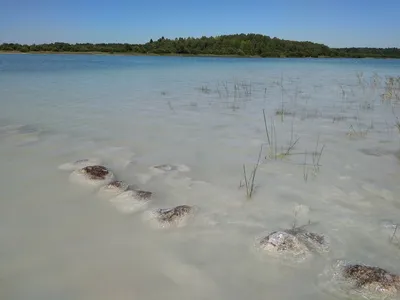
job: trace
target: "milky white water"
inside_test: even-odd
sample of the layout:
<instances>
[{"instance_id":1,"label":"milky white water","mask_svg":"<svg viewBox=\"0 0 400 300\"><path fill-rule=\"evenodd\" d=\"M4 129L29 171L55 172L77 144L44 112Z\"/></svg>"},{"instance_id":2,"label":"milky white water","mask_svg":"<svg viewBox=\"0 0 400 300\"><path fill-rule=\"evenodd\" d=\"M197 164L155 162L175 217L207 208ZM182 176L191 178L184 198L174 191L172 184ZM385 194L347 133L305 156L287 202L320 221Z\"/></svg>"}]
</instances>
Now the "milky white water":
<instances>
[{"instance_id":1,"label":"milky white water","mask_svg":"<svg viewBox=\"0 0 400 300\"><path fill-rule=\"evenodd\" d=\"M319 276L335 258L376 265L400 273L400 249L388 241L392 229L382 227L383 222L399 222L400 198L399 131L395 126L396 114L400 115L395 102L381 101L386 76L400 76L400 60L258 59L140 57L67 55L0 55L0 299L22 300L65 299L87 300L120 299L335 299L336 295ZM146 222L143 210L125 214L119 203L100 196L97 187L76 184L69 179L71 171L61 170L58 166L84 158L99 159L120 179L154 194L146 209L166 208L183 204L197 206L196 214L183 227L160 230ZM310 230L329 236L331 251L325 255L317 255L301 263L287 263L255 250L253 241L269 232L291 227L296 215L298 226L311 221ZM273 152L265 145L255 180L256 190L249 201L243 183L243 163L249 175L257 160L261 144L267 143L263 115L264 108L270 135L275 125L277 153L286 153L291 139L298 141L288 155L264 159ZM318 170L314 172L312 152L323 147ZM163 171L151 166L169 164L178 166L177 170ZM363 84L358 83L357 72L363 72ZM283 107L285 112L283 119L275 113Z\"/></svg>"}]
</instances>

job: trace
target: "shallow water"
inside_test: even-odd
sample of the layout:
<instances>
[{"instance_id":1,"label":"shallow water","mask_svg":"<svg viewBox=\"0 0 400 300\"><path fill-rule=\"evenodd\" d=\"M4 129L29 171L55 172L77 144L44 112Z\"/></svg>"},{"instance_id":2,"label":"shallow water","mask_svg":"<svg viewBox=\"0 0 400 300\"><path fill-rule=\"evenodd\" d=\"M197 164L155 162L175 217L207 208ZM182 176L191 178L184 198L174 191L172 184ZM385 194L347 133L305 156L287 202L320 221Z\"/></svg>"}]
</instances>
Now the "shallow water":
<instances>
[{"instance_id":1,"label":"shallow water","mask_svg":"<svg viewBox=\"0 0 400 300\"><path fill-rule=\"evenodd\" d=\"M0 55L0 299L179 299L334 299L335 295L327 292L318 281L318 277L332 260L341 258L380 266L394 272L400 270L400 249L388 242L391 230L382 229L382 220L399 221L399 133L395 125L395 114L400 115L396 103L381 100L386 75L400 76L400 60L257 59L97 56L72 55ZM164 208L182 204L196 205L196 215L185 227L168 230L156 230L144 221L141 212L123 214L109 201L98 196L96 190L69 182L69 172L58 169L60 165L83 158L99 158L121 179L154 193L149 209ZM285 264L254 250L254 239L269 232L290 227L296 218L299 226L311 221L310 230L325 234L331 239L331 252L299 264ZM257 188L251 199L247 201L243 180L243 163L249 174L257 160L261 144L267 143L262 109L271 135L273 122L276 132L277 153L286 153L289 142L300 138L288 155L264 159L270 152L265 145L255 180ZM156 172L151 166L163 164L179 165L181 171ZM319 170L314 172L312 152L323 147ZM375 72L381 79L380 84L370 84ZM360 85L356 73L363 72L365 83ZM283 118L275 113L282 108L282 98L285 114Z\"/></svg>"}]
</instances>

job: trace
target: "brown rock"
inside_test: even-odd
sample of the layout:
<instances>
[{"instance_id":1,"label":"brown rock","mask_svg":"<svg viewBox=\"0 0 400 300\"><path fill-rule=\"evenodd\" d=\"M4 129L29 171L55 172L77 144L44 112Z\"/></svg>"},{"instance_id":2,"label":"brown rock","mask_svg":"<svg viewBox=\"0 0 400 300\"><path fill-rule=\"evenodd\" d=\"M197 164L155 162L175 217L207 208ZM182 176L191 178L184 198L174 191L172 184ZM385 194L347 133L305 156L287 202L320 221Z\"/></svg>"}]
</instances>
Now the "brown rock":
<instances>
[{"instance_id":1,"label":"brown rock","mask_svg":"<svg viewBox=\"0 0 400 300\"><path fill-rule=\"evenodd\" d=\"M345 267L343 271L344 277L350 279L354 280L358 288L363 287L367 287L372 285L377 286L379 290L383 289L386 290L391 290L395 289L398 291L400 284L400 276L390 273L382 268L357 264L351 265Z\"/></svg>"},{"instance_id":2,"label":"brown rock","mask_svg":"<svg viewBox=\"0 0 400 300\"><path fill-rule=\"evenodd\" d=\"M95 165L97 166L88 166L82 169L84 173L88 175L90 179L95 180L101 180L105 179L108 174L110 173L108 169L103 166Z\"/></svg>"}]
</instances>

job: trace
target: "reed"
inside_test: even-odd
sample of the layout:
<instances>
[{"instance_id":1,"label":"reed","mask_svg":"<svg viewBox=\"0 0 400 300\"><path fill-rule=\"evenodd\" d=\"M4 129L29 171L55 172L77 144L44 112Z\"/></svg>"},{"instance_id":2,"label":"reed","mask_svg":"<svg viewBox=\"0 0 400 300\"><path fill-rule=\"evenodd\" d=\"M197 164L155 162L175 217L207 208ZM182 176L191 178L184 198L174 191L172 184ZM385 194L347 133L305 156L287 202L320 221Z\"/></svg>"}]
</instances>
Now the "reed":
<instances>
[{"instance_id":1,"label":"reed","mask_svg":"<svg viewBox=\"0 0 400 300\"><path fill-rule=\"evenodd\" d=\"M400 76L395 77L393 76L387 76L385 82L384 92L381 96L382 100L386 100L391 101L391 100L400 101Z\"/></svg>"},{"instance_id":2,"label":"reed","mask_svg":"<svg viewBox=\"0 0 400 300\"><path fill-rule=\"evenodd\" d=\"M308 182L308 173L307 158L307 149L305 152L305 158L303 166L303 178L305 182Z\"/></svg>"},{"instance_id":3,"label":"reed","mask_svg":"<svg viewBox=\"0 0 400 300\"><path fill-rule=\"evenodd\" d=\"M270 135L267 125L266 127L266 121L264 122L265 126L268 140L269 147L268 158L271 159L277 160L278 159L283 159L291 155L293 150L300 139L299 137L295 139L294 136L294 126L292 122L291 134L291 138L288 147L285 149L287 150L281 149L282 151L278 153L278 149L277 136L274 122L272 120L271 127L272 130Z\"/></svg>"},{"instance_id":4,"label":"reed","mask_svg":"<svg viewBox=\"0 0 400 300\"><path fill-rule=\"evenodd\" d=\"M369 128L365 129L361 129L358 125L358 127L356 130L353 125L350 125L349 130L346 134L349 138L353 139L360 138L365 138L367 135L370 129Z\"/></svg>"},{"instance_id":5,"label":"reed","mask_svg":"<svg viewBox=\"0 0 400 300\"><path fill-rule=\"evenodd\" d=\"M263 113L264 125L266 133L268 144L270 147L271 145L271 141L268 128L266 120L265 109L263 109Z\"/></svg>"},{"instance_id":6,"label":"reed","mask_svg":"<svg viewBox=\"0 0 400 300\"><path fill-rule=\"evenodd\" d=\"M170 101L167 102L167 103L169 107L169 108L173 113L177 113L176 112Z\"/></svg>"},{"instance_id":7,"label":"reed","mask_svg":"<svg viewBox=\"0 0 400 300\"><path fill-rule=\"evenodd\" d=\"M263 149L263 145L261 145L257 161L249 175L247 173L245 164L243 164L243 173L247 199L251 199L254 193L255 189L255 180L260 163L262 153Z\"/></svg>"},{"instance_id":8,"label":"reed","mask_svg":"<svg viewBox=\"0 0 400 300\"><path fill-rule=\"evenodd\" d=\"M284 106L284 91L283 80L283 76L281 73L281 76L279 84L281 92L281 105L280 114L279 114L281 117L281 122L284 122L285 109Z\"/></svg>"},{"instance_id":9,"label":"reed","mask_svg":"<svg viewBox=\"0 0 400 300\"><path fill-rule=\"evenodd\" d=\"M320 161L321 157L323 153L325 146L324 144L322 145L321 150L318 150L319 146L319 136L318 136L316 145L315 150L313 153L312 158L313 165L314 169L314 173L315 175L318 171L319 173Z\"/></svg>"},{"instance_id":10,"label":"reed","mask_svg":"<svg viewBox=\"0 0 400 300\"><path fill-rule=\"evenodd\" d=\"M392 234L390 238L389 237L389 242L398 246L399 247L400 247L400 243L397 237L398 224L396 224Z\"/></svg>"},{"instance_id":11,"label":"reed","mask_svg":"<svg viewBox=\"0 0 400 300\"><path fill-rule=\"evenodd\" d=\"M398 130L400 134L400 120L398 116L396 115L393 104L392 106L392 112L395 119L395 126Z\"/></svg>"}]
</instances>

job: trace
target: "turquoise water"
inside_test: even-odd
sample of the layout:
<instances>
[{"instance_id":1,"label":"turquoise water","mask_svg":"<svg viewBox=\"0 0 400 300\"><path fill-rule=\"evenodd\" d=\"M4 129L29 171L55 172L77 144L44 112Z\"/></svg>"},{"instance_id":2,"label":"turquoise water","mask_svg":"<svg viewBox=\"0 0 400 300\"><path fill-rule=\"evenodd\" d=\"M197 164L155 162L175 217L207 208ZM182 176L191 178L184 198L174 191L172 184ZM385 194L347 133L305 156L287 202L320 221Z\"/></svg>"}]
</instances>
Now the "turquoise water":
<instances>
[{"instance_id":1,"label":"turquoise water","mask_svg":"<svg viewBox=\"0 0 400 300\"><path fill-rule=\"evenodd\" d=\"M329 299L333 296L318 284L318 276L332 259L343 258L374 264L396 271L399 250L387 241L390 234L380 227L383 219L397 222L399 207L399 132L395 126L396 116L400 114L396 101L382 101L386 76L400 76L400 61L363 59L260 59L70 55L22 55L0 55L0 226L0 265L0 295L5 299L151 299L162 298L220 299L265 298L296 299ZM138 213L130 215L122 214L109 201L99 200L95 193L69 183L68 174L57 169L60 164L87 157L99 157L122 179L155 193L151 208L187 204L199 206L199 213L187 227L165 232L149 228ZM265 255L261 257L253 251L254 239L263 233L291 226L296 208L298 223L315 222L312 229L330 236L332 249L327 257L317 257L303 264L284 265ZM246 191L242 186L244 163L249 173L257 161L260 145L267 143L263 115L264 108L270 133L274 125L276 132L276 147L265 146L256 179L257 189L251 201L246 199ZM186 171L158 174L151 171L151 166L165 163L180 165ZM314 169L312 153L324 145L319 170ZM286 156L289 144L299 140ZM283 107L284 115L277 114Z\"/></svg>"}]
</instances>

